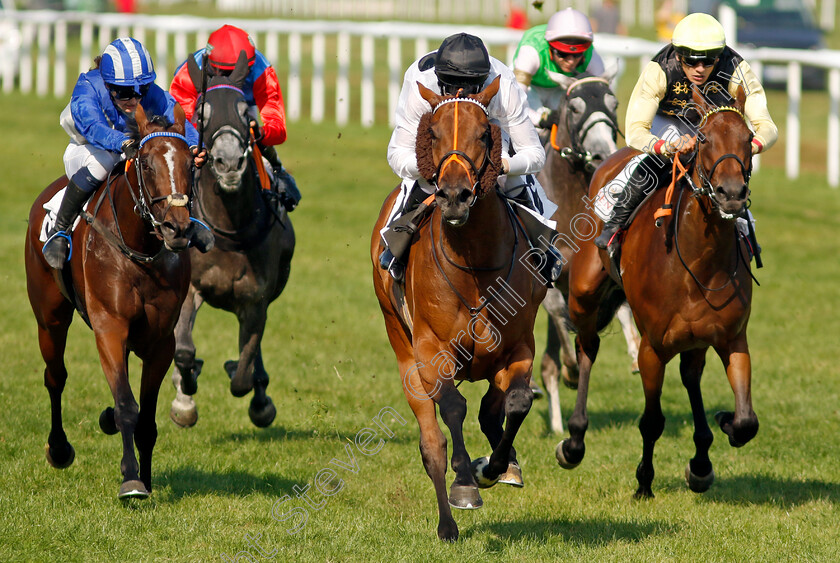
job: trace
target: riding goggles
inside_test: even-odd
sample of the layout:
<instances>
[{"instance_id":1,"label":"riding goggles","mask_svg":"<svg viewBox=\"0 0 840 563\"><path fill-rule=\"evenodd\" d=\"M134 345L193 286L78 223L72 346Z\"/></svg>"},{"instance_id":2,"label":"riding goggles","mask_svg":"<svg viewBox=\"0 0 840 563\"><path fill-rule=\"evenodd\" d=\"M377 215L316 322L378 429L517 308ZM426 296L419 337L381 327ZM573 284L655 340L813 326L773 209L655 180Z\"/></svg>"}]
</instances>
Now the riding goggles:
<instances>
[{"instance_id":1,"label":"riding goggles","mask_svg":"<svg viewBox=\"0 0 840 563\"><path fill-rule=\"evenodd\" d=\"M135 89L135 87L131 86L108 85L109 91L114 98L121 101L125 101L133 99L142 99L148 92L152 84L144 84Z\"/></svg>"},{"instance_id":2,"label":"riding goggles","mask_svg":"<svg viewBox=\"0 0 840 563\"><path fill-rule=\"evenodd\" d=\"M689 56L681 55L680 59L683 64L691 68L695 68L701 64L705 67L712 67L717 62L718 58L715 56Z\"/></svg>"}]
</instances>

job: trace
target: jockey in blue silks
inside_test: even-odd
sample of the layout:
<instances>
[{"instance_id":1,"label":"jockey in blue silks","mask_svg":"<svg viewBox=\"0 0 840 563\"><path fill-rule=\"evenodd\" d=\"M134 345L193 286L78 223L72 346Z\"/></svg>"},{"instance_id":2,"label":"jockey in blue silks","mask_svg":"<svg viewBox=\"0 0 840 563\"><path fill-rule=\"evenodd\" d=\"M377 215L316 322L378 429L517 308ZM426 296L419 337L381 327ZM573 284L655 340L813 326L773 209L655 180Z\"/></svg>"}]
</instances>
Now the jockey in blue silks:
<instances>
[{"instance_id":1,"label":"jockey in blue silks","mask_svg":"<svg viewBox=\"0 0 840 563\"><path fill-rule=\"evenodd\" d=\"M134 115L138 105L142 105L146 114L164 116L170 123L174 123L174 108L176 101L172 96L154 83L156 76L150 54L140 42L132 38L119 38L111 43L95 61L93 69L80 75L68 105L62 112L60 122L71 140L64 154L65 171L69 181L53 227L43 248L44 257L50 266L57 269L61 268L71 255L71 242L68 231L88 197L105 179L119 161L135 157L140 142L131 137L130 129L136 126ZM193 229L192 242L200 250L212 247L213 236L205 227ZM192 124L186 121L186 137L195 158L196 167L204 164L203 155L197 155L198 134Z\"/></svg>"}]
</instances>

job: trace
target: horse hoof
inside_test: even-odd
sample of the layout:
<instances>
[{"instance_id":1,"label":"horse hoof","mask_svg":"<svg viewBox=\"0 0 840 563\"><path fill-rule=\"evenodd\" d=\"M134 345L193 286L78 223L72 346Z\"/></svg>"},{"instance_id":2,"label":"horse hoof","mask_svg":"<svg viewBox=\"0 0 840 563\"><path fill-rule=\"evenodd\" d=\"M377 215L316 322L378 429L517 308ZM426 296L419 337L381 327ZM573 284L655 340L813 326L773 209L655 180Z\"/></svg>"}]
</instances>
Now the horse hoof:
<instances>
[{"instance_id":1,"label":"horse hoof","mask_svg":"<svg viewBox=\"0 0 840 563\"><path fill-rule=\"evenodd\" d=\"M569 462L566 457L563 451L563 446L566 441L565 439L558 443L555 452L555 456L557 460L559 465L563 468L568 470L576 468L580 463L580 461L573 463Z\"/></svg>"},{"instance_id":2,"label":"horse hoof","mask_svg":"<svg viewBox=\"0 0 840 563\"><path fill-rule=\"evenodd\" d=\"M106 407L101 413L99 419L99 424L101 431L107 435L115 435L118 431L115 423L114 412L114 407Z\"/></svg>"},{"instance_id":3,"label":"horse hoof","mask_svg":"<svg viewBox=\"0 0 840 563\"><path fill-rule=\"evenodd\" d=\"M487 470L489 463L489 457L485 456L484 457L478 458L472 461L471 466L471 470L479 488L489 488L495 485L499 480L498 475L495 479L491 479L485 476L485 471Z\"/></svg>"},{"instance_id":4,"label":"horse hoof","mask_svg":"<svg viewBox=\"0 0 840 563\"><path fill-rule=\"evenodd\" d=\"M149 498L150 493L146 488L143 482L139 480L129 480L123 482L120 487L118 498L123 499L128 499L132 498L141 499Z\"/></svg>"},{"instance_id":5,"label":"horse hoof","mask_svg":"<svg viewBox=\"0 0 840 563\"><path fill-rule=\"evenodd\" d=\"M713 469L711 470L707 476L697 476L691 471L690 464L687 464L685 471L685 480L690 490L696 493L702 493L708 490L714 481L715 477Z\"/></svg>"},{"instance_id":6,"label":"horse hoof","mask_svg":"<svg viewBox=\"0 0 840 563\"><path fill-rule=\"evenodd\" d=\"M520 466L514 462L510 462L507 471L501 475L498 482L520 488L524 487L524 483Z\"/></svg>"},{"instance_id":7,"label":"horse hoof","mask_svg":"<svg viewBox=\"0 0 840 563\"><path fill-rule=\"evenodd\" d=\"M45 453L48 463L53 467L57 469L63 469L69 467L73 462L75 458L75 451L71 444L67 443L67 447L68 451L64 461L58 461L61 456L56 456L54 452L49 445L50 444L45 445Z\"/></svg>"},{"instance_id":8,"label":"horse hoof","mask_svg":"<svg viewBox=\"0 0 840 563\"><path fill-rule=\"evenodd\" d=\"M577 370L571 370L565 366L561 370L561 380L566 388L575 390L578 388L579 376ZM574 375L569 374L573 371Z\"/></svg>"},{"instance_id":9,"label":"horse hoof","mask_svg":"<svg viewBox=\"0 0 840 563\"><path fill-rule=\"evenodd\" d=\"M173 401L170 411L170 418L178 427L187 428L194 426L196 424L198 416L196 405L188 406L184 406Z\"/></svg>"},{"instance_id":10,"label":"horse hoof","mask_svg":"<svg viewBox=\"0 0 840 563\"><path fill-rule=\"evenodd\" d=\"M231 380L230 390L232 395L238 398L243 397L252 391L253 387L253 375L248 378L247 382L244 383L236 379L236 375L239 361L233 360L229 360L224 363L224 368Z\"/></svg>"},{"instance_id":11,"label":"horse hoof","mask_svg":"<svg viewBox=\"0 0 840 563\"><path fill-rule=\"evenodd\" d=\"M476 486L452 484L450 492L449 499L450 506L457 509L477 509L483 507L483 501Z\"/></svg>"},{"instance_id":12,"label":"horse hoof","mask_svg":"<svg viewBox=\"0 0 840 563\"><path fill-rule=\"evenodd\" d=\"M254 406L254 402L253 399L249 407L249 417L254 425L261 428L266 428L272 423L276 416L276 408L270 397L266 397L266 404L259 408Z\"/></svg>"},{"instance_id":13,"label":"horse hoof","mask_svg":"<svg viewBox=\"0 0 840 563\"><path fill-rule=\"evenodd\" d=\"M448 522L440 522L438 526L438 536L442 541L451 542L457 541L459 536L459 531L457 525L453 519Z\"/></svg>"}]
</instances>

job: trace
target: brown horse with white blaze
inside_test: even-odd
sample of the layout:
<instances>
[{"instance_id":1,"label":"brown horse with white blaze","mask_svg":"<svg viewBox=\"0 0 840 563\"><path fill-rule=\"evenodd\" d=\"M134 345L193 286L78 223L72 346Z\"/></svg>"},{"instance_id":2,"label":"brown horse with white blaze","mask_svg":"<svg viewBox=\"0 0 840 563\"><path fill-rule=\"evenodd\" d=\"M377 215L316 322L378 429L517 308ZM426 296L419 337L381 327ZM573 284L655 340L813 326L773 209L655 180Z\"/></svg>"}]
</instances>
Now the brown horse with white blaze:
<instances>
[{"instance_id":1,"label":"brown horse with white blaze","mask_svg":"<svg viewBox=\"0 0 840 563\"><path fill-rule=\"evenodd\" d=\"M106 434L122 433L123 450L119 498L146 498L151 492L151 459L157 436L155 412L160 385L171 363L175 348L174 327L189 284L190 264L187 249L191 226L188 208L192 157L185 136L185 115L180 106L175 105L175 126L166 126L164 118L147 119L141 105L135 115L140 135L140 149L123 174L109 178L92 196L92 209L72 232L73 253L63 270L54 270L45 262L39 237L45 215L44 204L69 182L65 176L55 181L41 193L31 208L26 236L25 257L28 296L37 321L40 350L45 363L44 380L51 400L51 425L46 454L48 462L58 469L71 465L76 454L62 427L61 400L67 377L64 356L68 331L74 315L74 304L94 332L100 361L114 399L114 407L107 407L100 417L100 427ZM129 351L142 360L138 407L129 383L128 363ZM139 454L139 464L134 452L135 443Z\"/></svg>"},{"instance_id":2,"label":"brown horse with white blaze","mask_svg":"<svg viewBox=\"0 0 840 563\"><path fill-rule=\"evenodd\" d=\"M645 409L639 424L643 440L643 456L636 473L638 482L637 497L652 497L654 445L665 427L660 401L666 363L679 353L681 379L689 395L694 425L695 456L689 462L685 475L688 486L697 493L707 490L715 478L708 452L714 438L705 416L700 385L706 352L711 346L722 360L735 400L735 412L718 412L715 418L732 446L740 447L756 435L759 424L751 403L751 366L746 331L751 308L752 282L747 247L736 227L736 217L745 212L749 190L751 133L743 116L744 94L741 90L733 106L710 107L695 90L694 103L700 114L698 135L685 180L675 186L673 211L656 226L654 215L666 202L666 190L656 191L641 207L625 234L619 266L624 292L642 336L638 359L645 396ZM570 316L578 330L577 347L580 375L577 404L569 421L570 437L557 445L557 460L564 468L573 468L582 460L585 450L584 437L588 424L586 404L590 372L598 351L597 317L600 309L614 291L622 291L607 273L610 259L592 244L586 244L572 260L570 278ZM590 192L592 197L639 152L623 148L600 167L593 179Z\"/></svg>"},{"instance_id":3,"label":"brown horse with white blaze","mask_svg":"<svg viewBox=\"0 0 840 563\"><path fill-rule=\"evenodd\" d=\"M457 539L459 531L450 508L478 508L483 504L478 488L491 486L500 481L523 486L512 441L530 408L533 396L529 386L535 348L533 333L534 321L546 289L526 264L529 259L527 244L511 208L494 190L501 170L501 131L489 123L486 108L499 89L498 78L477 95L444 98L419 84L420 93L433 109L419 123L417 138L418 166L423 176L436 186L432 211L415 236L404 287L395 285L390 275L379 267L380 229L385 223L397 190L387 198L373 231L371 247L375 290L381 307L389 339L398 361L405 395L420 427L420 448L423 464L434 485L439 511L438 537L451 542ZM462 380L487 380L490 386L482 401L478 418L493 451L490 456L472 461L465 447L462 428L466 413L466 401L456 388ZM451 466L456 475L448 498L446 493L447 443L436 418L436 406L453 439Z\"/></svg>"}]
</instances>

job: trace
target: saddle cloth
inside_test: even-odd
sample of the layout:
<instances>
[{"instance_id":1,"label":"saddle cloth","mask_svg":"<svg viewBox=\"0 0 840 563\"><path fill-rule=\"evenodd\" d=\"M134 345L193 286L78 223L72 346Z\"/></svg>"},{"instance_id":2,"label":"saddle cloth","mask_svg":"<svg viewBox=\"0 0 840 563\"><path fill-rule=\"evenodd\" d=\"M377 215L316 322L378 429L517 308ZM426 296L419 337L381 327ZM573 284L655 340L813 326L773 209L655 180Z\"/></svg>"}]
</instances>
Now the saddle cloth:
<instances>
[{"instance_id":1,"label":"saddle cloth","mask_svg":"<svg viewBox=\"0 0 840 563\"><path fill-rule=\"evenodd\" d=\"M44 219L42 223L39 238L40 242L46 242L48 237L47 233L51 230L55 223L60 205L63 199L66 188L62 188L46 203L43 206L46 212ZM82 219L78 216L71 227L71 232ZM90 203L90 197L83 208L86 209ZM94 195L92 191L91 196Z\"/></svg>"}]
</instances>

